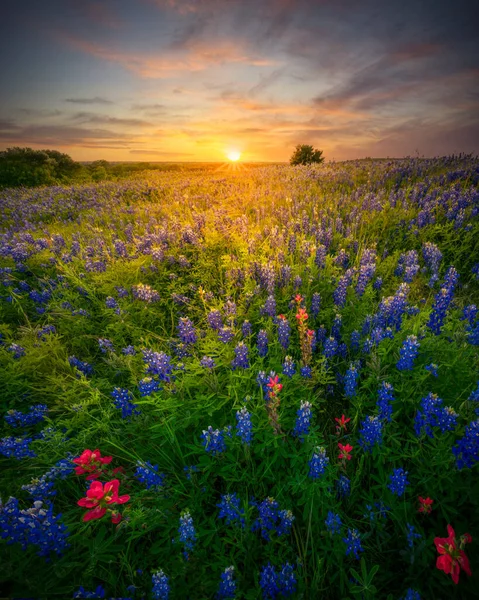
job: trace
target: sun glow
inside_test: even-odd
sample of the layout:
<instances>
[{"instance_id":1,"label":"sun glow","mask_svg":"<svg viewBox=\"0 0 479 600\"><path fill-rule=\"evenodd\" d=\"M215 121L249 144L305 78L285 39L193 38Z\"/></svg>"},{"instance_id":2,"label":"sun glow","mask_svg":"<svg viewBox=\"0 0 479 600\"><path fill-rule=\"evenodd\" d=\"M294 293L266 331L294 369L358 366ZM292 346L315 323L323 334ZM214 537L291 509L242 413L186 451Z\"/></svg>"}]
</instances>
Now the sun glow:
<instances>
[{"instance_id":1,"label":"sun glow","mask_svg":"<svg viewBox=\"0 0 479 600\"><path fill-rule=\"evenodd\" d=\"M229 160L235 162L239 160L241 156L241 153L237 151L232 151L228 153L227 156Z\"/></svg>"}]
</instances>

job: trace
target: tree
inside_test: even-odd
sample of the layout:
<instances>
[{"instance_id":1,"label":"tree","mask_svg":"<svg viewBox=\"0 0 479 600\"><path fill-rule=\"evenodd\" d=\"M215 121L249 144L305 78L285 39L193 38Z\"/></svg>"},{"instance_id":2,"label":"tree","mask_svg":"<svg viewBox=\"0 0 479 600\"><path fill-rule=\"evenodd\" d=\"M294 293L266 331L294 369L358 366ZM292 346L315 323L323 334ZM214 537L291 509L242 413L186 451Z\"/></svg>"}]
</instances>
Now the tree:
<instances>
[{"instance_id":1,"label":"tree","mask_svg":"<svg viewBox=\"0 0 479 600\"><path fill-rule=\"evenodd\" d=\"M290 165L306 165L314 163L323 163L325 159L322 155L324 151L315 149L314 150L313 146L304 144L298 144L290 160Z\"/></svg>"}]
</instances>

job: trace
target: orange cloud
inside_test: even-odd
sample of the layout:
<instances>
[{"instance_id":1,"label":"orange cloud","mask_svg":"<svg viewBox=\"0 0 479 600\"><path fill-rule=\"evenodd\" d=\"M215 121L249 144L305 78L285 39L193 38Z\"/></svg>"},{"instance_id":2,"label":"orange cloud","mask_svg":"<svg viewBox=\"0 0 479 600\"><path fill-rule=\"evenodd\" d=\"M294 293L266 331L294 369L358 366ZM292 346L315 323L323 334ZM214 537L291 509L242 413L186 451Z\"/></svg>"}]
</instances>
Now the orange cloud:
<instances>
[{"instance_id":1,"label":"orange cloud","mask_svg":"<svg viewBox=\"0 0 479 600\"><path fill-rule=\"evenodd\" d=\"M190 43L185 47L175 49L167 48L158 54L130 53L115 49L68 34L62 34L58 35L63 42L83 52L110 62L117 63L129 70L145 78L173 78L185 72L194 72L203 71L209 68L225 64L238 63L251 66L262 67L275 65L278 63L269 59L251 54L238 43L226 40L219 40L212 43L197 41Z\"/></svg>"}]
</instances>

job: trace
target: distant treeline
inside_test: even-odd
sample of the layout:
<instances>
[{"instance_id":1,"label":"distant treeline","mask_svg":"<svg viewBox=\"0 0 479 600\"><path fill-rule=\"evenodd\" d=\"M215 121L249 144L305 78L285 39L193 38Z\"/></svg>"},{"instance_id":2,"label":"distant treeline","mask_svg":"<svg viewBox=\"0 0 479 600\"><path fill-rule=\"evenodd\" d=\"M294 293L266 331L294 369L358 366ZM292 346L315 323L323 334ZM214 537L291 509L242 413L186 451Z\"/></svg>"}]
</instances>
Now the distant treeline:
<instances>
[{"instance_id":1,"label":"distant treeline","mask_svg":"<svg viewBox=\"0 0 479 600\"><path fill-rule=\"evenodd\" d=\"M27 187L47 185L82 183L105 181L121 179L145 170L175 170L181 168L179 164L135 162L129 163L110 163L105 160L100 160L89 163L82 163L74 161L69 155L53 150L36 150L29 148L14 147L0 152L0 188L19 187L23 186Z\"/></svg>"}]
</instances>

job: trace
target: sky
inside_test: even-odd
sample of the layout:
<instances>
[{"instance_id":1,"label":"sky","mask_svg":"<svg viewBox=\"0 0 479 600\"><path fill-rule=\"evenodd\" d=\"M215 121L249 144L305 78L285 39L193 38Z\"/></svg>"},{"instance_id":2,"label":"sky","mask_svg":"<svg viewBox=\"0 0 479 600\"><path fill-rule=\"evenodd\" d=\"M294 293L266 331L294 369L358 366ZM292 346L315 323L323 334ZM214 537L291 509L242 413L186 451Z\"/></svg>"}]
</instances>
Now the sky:
<instances>
[{"instance_id":1,"label":"sky","mask_svg":"<svg viewBox=\"0 0 479 600\"><path fill-rule=\"evenodd\" d=\"M479 1L471 0L202 0L3 0L0 27L0 150L14 146L57 149L80 161L224 161L229 152L240 152L243 161L287 162L297 144L310 144L322 150L327 160L344 160L367 157L436 156L462 152L479 154Z\"/></svg>"}]
</instances>

